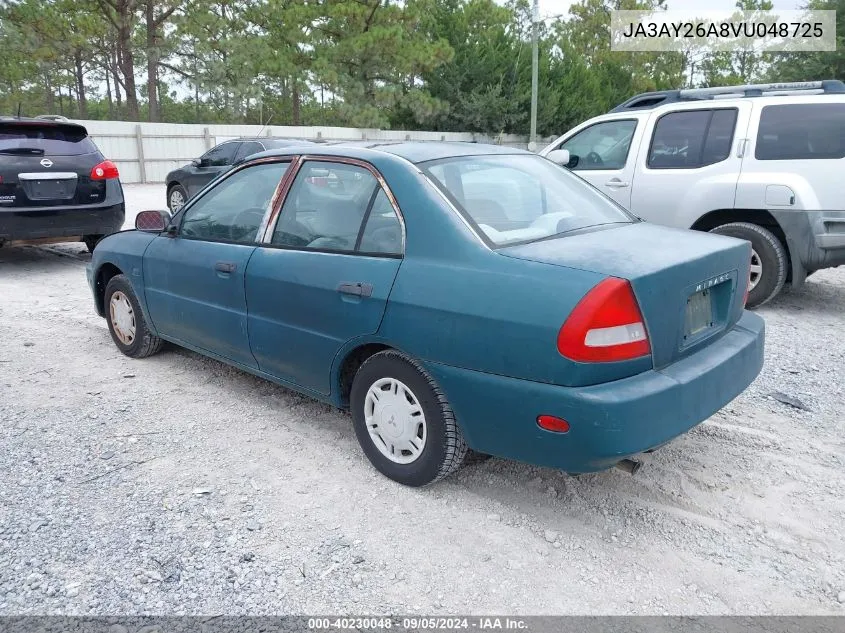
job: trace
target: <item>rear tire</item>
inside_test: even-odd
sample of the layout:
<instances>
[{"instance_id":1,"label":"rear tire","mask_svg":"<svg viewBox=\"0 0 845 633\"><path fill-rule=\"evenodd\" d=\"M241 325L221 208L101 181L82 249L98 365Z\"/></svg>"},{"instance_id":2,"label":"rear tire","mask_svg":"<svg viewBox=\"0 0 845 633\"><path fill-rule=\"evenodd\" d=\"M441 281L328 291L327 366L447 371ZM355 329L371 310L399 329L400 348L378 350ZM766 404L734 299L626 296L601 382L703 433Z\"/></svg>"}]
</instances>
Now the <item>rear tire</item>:
<instances>
[{"instance_id":1,"label":"rear tire","mask_svg":"<svg viewBox=\"0 0 845 633\"><path fill-rule=\"evenodd\" d=\"M104 311L110 333L115 344L122 353L133 358L145 358L158 352L163 344L163 340L151 333L146 323L136 295L127 277L121 273L111 278L106 287L104 295Z\"/></svg>"},{"instance_id":2,"label":"rear tire","mask_svg":"<svg viewBox=\"0 0 845 633\"><path fill-rule=\"evenodd\" d=\"M752 309L764 304L776 296L782 289L786 280L788 271L788 257L786 249L779 239L770 231L762 226L745 222L735 222L716 227L711 232L743 239L750 242L752 246L752 269L750 281L751 285L746 307Z\"/></svg>"},{"instance_id":3,"label":"rear tire","mask_svg":"<svg viewBox=\"0 0 845 633\"><path fill-rule=\"evenodd\" d=\"M433 483L449 475L461 467L468 449L448 402L431 376L416 361L394 350L386 350L372 356L363 363L354 377L350 397L350 405L356 436L365 454L376 469L389 478L404 485L418 487Z\"/></svg>"},{"instance_id":4,"label":"rear tire","mask_svg":"<svg viewBox=\"0 0 845 633\"><path fill-rule=\"evenodd\" d=\"M102 239L105 236L101 235L87 235L83 237L83 241L88 249L89 253L93 253L96 246Z\"/></svg>"}]
</instances>

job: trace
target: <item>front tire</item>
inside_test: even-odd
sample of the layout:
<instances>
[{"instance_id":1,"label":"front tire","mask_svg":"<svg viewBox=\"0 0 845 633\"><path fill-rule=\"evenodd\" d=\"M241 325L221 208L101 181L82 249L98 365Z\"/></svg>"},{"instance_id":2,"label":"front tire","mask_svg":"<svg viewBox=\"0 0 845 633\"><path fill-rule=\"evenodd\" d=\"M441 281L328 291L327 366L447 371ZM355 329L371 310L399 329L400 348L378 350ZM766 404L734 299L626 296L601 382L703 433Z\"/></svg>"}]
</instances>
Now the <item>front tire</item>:
<instances>
[{"instance_id":1,"label":"front tire","mask_svg":"<svg viewBox=\"0 0 845 633\"><path fill-rule=\"evenodd\" d=\"M764 304L776 296L782 289L786 280L788 259L786 249L779 239L770 231L763 227L755 224L743 222L736 222L727 224L714 228L711 232L738 238L751 242L752 248L752 256L750 276L750 289L746 307L752 309Z\"/></svg>"},{"instance_id":2,"label":"front tire","mask_svg":"<svg viewBox=\"0 0 845 633\"><path fill-rule=\"evenodd\" d=\"M167 194L167 203L172 215L173 214L177 213L184 205L188 198L186 190L181 185L177 184L170 187Z\"/></svg>"},{"instance_id":3,"label":"front tire","mask_svg":"<svg viewBox=\"0 0 845 633\"><path fill-rule=\"evenodd\" d=\"M146 323L136 295L127 277L123 273L110 278L105 290L104 297L105 315L110 333L115 344L122 353L133 358L144 358L156 353L161 349L164 341L150 332Z\"/></svg>"},{"instance_id":4,"label":"front tire","mask_svg":"<svg viewBox=\"0 0 845 633\"><path fill-rule=\"evenodd\" d=\"M364 452L375 468L390 479L407 486L419 487L433 483L456 471L462 464L468 449L448 402L431 376L417 362L393 349L374 354L362 364L355 375L350 396L350 404L356 436Z\"/></svg>"}]
</instances>

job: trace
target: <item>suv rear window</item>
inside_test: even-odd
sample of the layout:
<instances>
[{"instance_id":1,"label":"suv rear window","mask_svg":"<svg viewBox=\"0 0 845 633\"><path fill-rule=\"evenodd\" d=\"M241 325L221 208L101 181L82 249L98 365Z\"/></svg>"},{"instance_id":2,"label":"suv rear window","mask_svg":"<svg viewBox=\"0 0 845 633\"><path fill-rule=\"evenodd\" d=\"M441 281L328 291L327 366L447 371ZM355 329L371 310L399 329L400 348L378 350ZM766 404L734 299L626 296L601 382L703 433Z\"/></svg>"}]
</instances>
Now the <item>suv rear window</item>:
<instances>
[{"instance_id":1,"label":"suv rear window","mask_svg":"<svg viewBox=\"0 0 845 633\"><path fill-rule=\"evenodd\" d=\"M839 159L845 157L845 104L801 104L764 106L761 112L755 150L755 159L763 160Z\"/></svg>"},{"instance_id":2,"label":"suv rear window","mask_svg":"<svg viewBox=\"0 0 845 633\"><path fill-rule=\"evenodd\" d=\"M661 116L656 123L651 143L647 164L650 169L693 169L721 162L729 157L737 115L737 109L715 109L713 110L691 110L672 112Z\"/></svg>"},{"instance_id":3,"label":"suv rear window","mask_svg":"<svg viewBox=\"0 0 845 633\"><path fill-rule=\"evenodd\" d=\"M0 155L5 153L61 156L62 155L78 155L98 152L97 148L83 127L75 125L68 125L45 123L13 122L0 122Z\"/></svg>"}]
</instances>

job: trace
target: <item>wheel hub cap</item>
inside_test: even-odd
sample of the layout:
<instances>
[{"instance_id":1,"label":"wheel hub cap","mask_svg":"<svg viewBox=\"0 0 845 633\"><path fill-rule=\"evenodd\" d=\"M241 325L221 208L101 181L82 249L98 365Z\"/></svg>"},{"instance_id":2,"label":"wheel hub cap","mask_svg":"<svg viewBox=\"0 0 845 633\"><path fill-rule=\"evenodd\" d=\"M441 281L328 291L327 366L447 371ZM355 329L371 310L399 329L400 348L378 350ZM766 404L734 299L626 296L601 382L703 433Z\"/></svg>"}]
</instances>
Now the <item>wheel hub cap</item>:
<instances>
[{"instance_id":1,"label":"wheel hub cap","mask_svg":"<svg viewBox=\"0 0 845 633\"><path fill-rule=\"evenodd\" d=\"M176 191L171 192L170 201L170 206L172 211L178 211L184 204L184 199L180 191Z\"/></svg>"},{"instance_id":2,"label":"wheel hub cap","mask_svg":"<svg viewBox=\"0 0 845 633\"><path fill-rule=\"evenodd\" d=\"M116 291L111 297L109 306L110 310L110 318L113 329L119 340L125 345L131 345L135 338L136 332L136 326L134 313L131 304L125 294L120 291Z\"/></svg>"},{"instance_id":3,"label":"wheel hub cap","mask_svg":"<svg viewBox=\"0 0 845 633\"><path fill-rule=\"evenodd\" d=\"M754 289L761 279L762 273L762 264L758 253L752 249L750 272L749 291Z\"/></svg>"},{"instance_id":4,"label":"wheel hub cap","mask_svg":"<svg viewBox=\"0 0 845 633\"><path fill-rule=\"evenodd\" d=\"M408 464L416 460L424 449L427 432L425 416L417 398L407 385L393 378L384 378L377 381L369 388L365 400L365 421L371 440L381 453L396 464Z\"/></svg>"}]
</instances>

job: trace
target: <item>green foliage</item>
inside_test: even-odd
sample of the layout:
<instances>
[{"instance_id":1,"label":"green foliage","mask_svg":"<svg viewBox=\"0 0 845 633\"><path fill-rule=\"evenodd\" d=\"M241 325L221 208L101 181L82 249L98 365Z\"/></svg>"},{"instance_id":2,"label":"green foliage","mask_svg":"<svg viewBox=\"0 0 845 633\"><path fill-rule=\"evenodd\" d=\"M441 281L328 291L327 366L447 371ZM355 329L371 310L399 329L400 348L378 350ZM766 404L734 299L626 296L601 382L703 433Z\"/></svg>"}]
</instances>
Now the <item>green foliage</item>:
<instances>
[{"instance_id":1,"label":"green foliage","mask_svg":"<svg viewBox=\"0 0 845 633\"><path fill-rule=\"evenodd\" d=\"M526 0L176 0L8 0L0 5L0 113L15 113L20 102L24 114L56 113L93 118L146 118L177 122L300 124L527 134L529 127L531 79L531 6ZM665 10L667 0L577 0L567 15L545 20L538 25L539 73L538 134L555 135L639 92L695 85L726 85L763 79L784 80L845 77L845 19L838 20L838 52L759 56L747 52L711 53L691 49L684 53L611 52L609 37L610 12L615 9ZM737 0L738 12L771 9L770 0ZM811 8L845 10L845 0L809 0Z\"/></svg>"}]
</instances>

